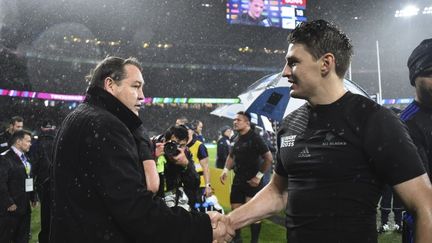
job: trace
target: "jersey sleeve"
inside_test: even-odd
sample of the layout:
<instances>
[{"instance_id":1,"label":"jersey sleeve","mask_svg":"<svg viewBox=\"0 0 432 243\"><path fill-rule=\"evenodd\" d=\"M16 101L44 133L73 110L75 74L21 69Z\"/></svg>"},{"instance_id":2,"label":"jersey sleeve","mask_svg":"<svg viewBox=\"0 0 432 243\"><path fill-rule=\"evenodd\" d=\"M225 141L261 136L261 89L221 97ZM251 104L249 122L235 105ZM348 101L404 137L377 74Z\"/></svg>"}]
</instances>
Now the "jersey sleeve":
<instances>
[{"instance_id":1,"label":"jersey sleeve","mask_svg":"<svg viewBox=\"0 0 432 243\"><path fill-rule=\"evenodd\" d=\"M262 155L269 151L269 149L267 145L262 137L258 135L256 135L255 138L255 142L256 148L259 154Z\"/></svg>"},{"instance_id":2,"label":"jersey sleeve","mask_svg":"<svg viewBox=\"0 0 432 243\"><path fill-rule=\"evenodd\" d=\"M430 162L432 162L428 157L428 154L430 154L430 151L428 151L428 147L426 139L427 135L421 130L413 120L410 120L405 123L408 128L409 133L413 141L417 148L417 152L418 152L424 166L429 175L432 175Z\"/></svg>"},{"instance_id":3,"label":"jersey sleeve","mask_svg":"<svg viewBox=\"0 0 432 243\"><path fill-rule=\"evenodd\" d=\"M279 150L276 154L276 160L275 173L279 175L284 177L288 177L288 174L283 165L280 158L280 155Z\"/></svg>"},{"instance_id":4,"label":"jersey sleeve","mask_svg":"<svg viewBox=\"0 0 432 243\"><path fill-rule=\"evenodd\" d=\"M199 148L198 149L198 159L200 160L204 159L208 157L208 154L206 146L204 144L200 144Z\"/></svg>"},{"instance_id":5,"label":"jersey sleeve","mask_svg":"<svg viewBox=\"0 0 432 243\"><path fill-rule=\"evenodd\" d=\"M379 178L383 178L386 183L393 186L426 173L416 148L409 134L405 125L399 120L397 116L387 109L383 108L374 112L366 122L365 136L363 141L366 152L371 157L371 162Z\"/></svg>"}]
</instances>

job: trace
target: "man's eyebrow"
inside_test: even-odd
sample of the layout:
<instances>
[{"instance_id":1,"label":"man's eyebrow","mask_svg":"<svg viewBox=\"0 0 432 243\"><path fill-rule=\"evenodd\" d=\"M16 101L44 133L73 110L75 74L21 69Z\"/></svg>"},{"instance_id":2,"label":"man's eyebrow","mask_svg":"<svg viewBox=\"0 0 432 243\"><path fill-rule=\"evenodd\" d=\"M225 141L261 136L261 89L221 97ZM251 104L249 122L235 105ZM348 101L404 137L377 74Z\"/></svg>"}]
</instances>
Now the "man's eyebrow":
<instances>
[{"instance_id":1,"label":"man's eyebrow","mask_svg":"<svg viewBox=\"0 0 432 243\"><path fill-rule=\"evenodd\" d=\"M285 61L299 61L299 59L295 56L289 56L288 58L288 55L285 59L287 60Z\"/></svg>"}]
</instances>

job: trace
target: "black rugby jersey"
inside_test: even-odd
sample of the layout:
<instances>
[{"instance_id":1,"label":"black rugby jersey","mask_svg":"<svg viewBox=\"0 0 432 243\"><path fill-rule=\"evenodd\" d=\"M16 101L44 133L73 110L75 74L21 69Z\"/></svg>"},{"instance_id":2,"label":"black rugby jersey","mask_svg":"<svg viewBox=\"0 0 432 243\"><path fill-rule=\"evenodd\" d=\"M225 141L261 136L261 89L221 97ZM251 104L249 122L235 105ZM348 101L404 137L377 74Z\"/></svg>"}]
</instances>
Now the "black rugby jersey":
<instances>
[{"instance_id":1,"label":"black rugby jersey","mask_svg":"<svg viewBox=\"0 0 432 243\"><path fill-rule=\"evenodd\" d=\"M414 145L404 125L391 111L378 105L365 97L348 92L333 104L311 107L306 104L288 116L278 133L278 151L276 173L288 179L288 203L286 208L288 236L289 242L346 242L355 243L376 242L376 209L383 183L395 185L421 175L424 171Z\"/></svg>"}]
</instances>

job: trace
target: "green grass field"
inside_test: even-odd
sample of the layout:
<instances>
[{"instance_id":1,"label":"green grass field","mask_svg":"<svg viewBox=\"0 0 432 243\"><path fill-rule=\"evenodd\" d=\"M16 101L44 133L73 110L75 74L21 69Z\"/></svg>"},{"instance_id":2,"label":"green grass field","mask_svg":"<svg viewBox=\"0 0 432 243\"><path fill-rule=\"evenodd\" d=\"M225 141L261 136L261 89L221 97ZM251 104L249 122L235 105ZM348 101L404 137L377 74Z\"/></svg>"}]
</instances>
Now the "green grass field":
<instances>
[{"instance_id":1,"label":"green grass field","mask_svg":"<svg viewBox=\"0 0 432 243\"><path fill-rule=\"evenodd\" d=\"M285 227L275 224L269 220L264 220L263 223L260 238L260 243L281 243L286 242L285 231ZM40 228L39 207L36 207L32 213L32 221L31 228L32 238L30 243L37 243L37 235ZM387 233L379 235L378 243L401 243L401 235L396 233ZM210 166L214 166L215 158L216 148L210 147L208 149L210 162ZM245 243L250 241L250 232L249 227L242 229L242 237ZM225 210L229 212L229 209Z\"/></svg>"}]
</instances>

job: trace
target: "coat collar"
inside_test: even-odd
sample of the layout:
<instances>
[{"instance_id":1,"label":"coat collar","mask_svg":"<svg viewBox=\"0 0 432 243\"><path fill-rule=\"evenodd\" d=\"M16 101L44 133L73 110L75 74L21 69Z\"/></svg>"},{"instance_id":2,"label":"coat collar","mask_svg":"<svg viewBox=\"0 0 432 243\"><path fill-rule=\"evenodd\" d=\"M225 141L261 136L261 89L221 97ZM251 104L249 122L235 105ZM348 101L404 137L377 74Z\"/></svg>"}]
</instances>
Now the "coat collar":
<instances>
[{"instance_id":1,"label":"coat collar","mask_svg":"<svg viewBox=\"0 0 432 243\"><path fill-rule=\"evenodd\" d=\"M133 131L141 125L142 121L135 114L116 98L112 95L103 89L98 87L92 87L87 90L87 94L84 102L95 105L104 109L111 113L119 119L128 127L130 131Z\"/></svg>"}]
</instances>

